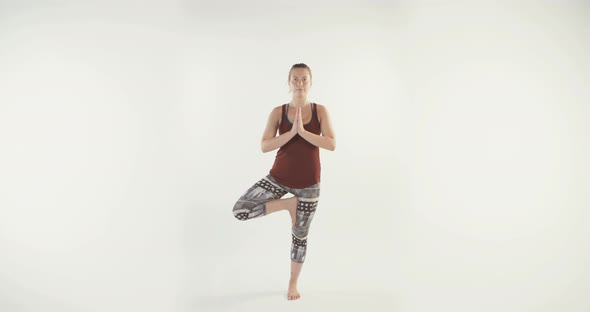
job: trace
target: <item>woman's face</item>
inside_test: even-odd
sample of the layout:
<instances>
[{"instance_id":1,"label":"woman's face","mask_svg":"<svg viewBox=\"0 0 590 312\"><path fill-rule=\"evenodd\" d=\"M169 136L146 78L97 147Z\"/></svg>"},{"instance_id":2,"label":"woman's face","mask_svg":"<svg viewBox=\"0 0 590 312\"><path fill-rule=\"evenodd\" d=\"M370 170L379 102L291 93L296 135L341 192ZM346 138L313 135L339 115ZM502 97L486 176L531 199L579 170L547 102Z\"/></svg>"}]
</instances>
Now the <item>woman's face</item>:
<instances>
[{"instance_id":1,"label":"woman's face","mask_svg":"<svg viewBox=\"0 0 590 312\"><path fill-rule=\"evenodd\" d=\"M303 68L294 68L291 72L290 80L289 82L290 88L294 96L301 96L306 95L311 85L311 78L307 69Z\"/></svg>"}]
</instances>

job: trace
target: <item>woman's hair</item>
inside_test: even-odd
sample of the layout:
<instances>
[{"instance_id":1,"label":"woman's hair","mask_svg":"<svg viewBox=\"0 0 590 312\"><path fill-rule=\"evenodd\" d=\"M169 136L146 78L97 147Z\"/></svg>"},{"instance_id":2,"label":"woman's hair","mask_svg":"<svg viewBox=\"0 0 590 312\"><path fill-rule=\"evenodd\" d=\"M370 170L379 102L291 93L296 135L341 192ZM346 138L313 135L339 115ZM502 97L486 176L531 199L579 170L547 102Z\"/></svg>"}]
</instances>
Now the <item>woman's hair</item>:
<instances>
[{"instance_id":1,"label":"woman's hair","mask_svg":"<svg viewBox=\"0 0 590 312\"><path fill-rule=\"evenodd\" d=\"M288 79L288 83L289 83L292 70L296 68L305 68L309 72L310 80L311 82L312 77L311 68L310 70L309 66L303 63L297 63L292 66L289 72ZM291 92L290 90L289 92Z\"/></svg>"}]
</instances>

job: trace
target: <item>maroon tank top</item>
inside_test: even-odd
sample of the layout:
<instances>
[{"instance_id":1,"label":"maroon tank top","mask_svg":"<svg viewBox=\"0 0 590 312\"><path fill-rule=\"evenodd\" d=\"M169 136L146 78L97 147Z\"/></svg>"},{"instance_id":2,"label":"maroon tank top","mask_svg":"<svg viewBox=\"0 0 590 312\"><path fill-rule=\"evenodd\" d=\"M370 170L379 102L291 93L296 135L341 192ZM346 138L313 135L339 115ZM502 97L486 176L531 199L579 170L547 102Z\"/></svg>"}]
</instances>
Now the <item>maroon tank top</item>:
<instances>
[{"instance_id":1,"label":"maroon tank top","mask_svg":"<svg viewBox=\"0 0 590 312\"><path fill-rule=\"evenodd\" d=\"M297 133L293 138L279 148L272 168L269 173L279 183L292 188L305 188L320 182L321 170L319 151L320 148L310 143ZM321 132L320 123L317 114L317 104L311 102L312 108L312 116L311 121L304 125L304 129L319 136ZM287 119L288 104L284 104L282 108L282 118L279 127L279 134L285 133L291 130L293 124Z\"/></svg>"}]
</instances>

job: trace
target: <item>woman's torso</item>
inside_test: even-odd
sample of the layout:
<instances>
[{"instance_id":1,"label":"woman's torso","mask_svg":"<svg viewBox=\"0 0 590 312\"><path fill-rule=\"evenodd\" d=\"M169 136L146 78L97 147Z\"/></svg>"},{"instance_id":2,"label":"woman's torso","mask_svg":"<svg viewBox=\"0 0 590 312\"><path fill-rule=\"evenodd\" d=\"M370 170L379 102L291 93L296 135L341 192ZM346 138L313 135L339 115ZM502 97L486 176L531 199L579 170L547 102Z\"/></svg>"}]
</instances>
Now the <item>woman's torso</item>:
<instances>
[{"instance_id":1,"label":"woman's torso","mask_svg":"<svg viewBox=\"0 0 590 312\"><path fill-rule=\"evenodd\" d=\"M319 155L319 148L307 141L297 133L292 139L279 148L272 168L270 171L271 176L280 183L286 186L294 188L304 188L320 182L321 171L321 167ZM307 115L304 107L302 114L302 118L304 125L304 129L309 132L317 135L321 134L320 120L317 111L317 103L311 103L307 111ZM282 107L281 118L279 124L279 134L285 133L291 130L295 116L295 109L291 108L291 112L289 115L289 105L285 103Z\"/></svg>"}]
</instances>

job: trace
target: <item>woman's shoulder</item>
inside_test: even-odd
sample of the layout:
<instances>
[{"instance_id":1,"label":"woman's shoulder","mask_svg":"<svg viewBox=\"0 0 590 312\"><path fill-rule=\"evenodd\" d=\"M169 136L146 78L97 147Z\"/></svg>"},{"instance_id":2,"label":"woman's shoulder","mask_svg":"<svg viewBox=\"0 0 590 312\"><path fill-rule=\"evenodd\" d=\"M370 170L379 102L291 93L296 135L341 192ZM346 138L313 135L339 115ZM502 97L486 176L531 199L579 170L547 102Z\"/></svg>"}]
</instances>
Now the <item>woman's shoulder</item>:
<instances>
[{"instance_id":1,"label":"woman's shoulder","mask_svg":"<svg viewBox=\"0 0 590 312\"><path fill-rule=\"evenodd\" d=\"M321 118L327 114L327 110L326 106L318 103L313 102L316 104L317 113L319 121L321 121Z\"/></svg>"},{"instance_id":2,"label":"woman's shoulder","mask_svg":"<svg viewBox=\"0 0 590 312\"><path fill-rule=\"evenodd\" d=\"M327 109L326 105L321 104L316 102L314 102L316 105L318 111L322 110L323 111L327 111Z\"/></svg>"},{"instance_id":3,"label":"woman's shoulder","mask_svg":"<svg viewBox=\"0 0 590 312\"><path fill-rule=\"evenodd\" d=\"M276 115L280 115L282 113L283 109L283 107L287 104L283 104L276 106L272 109L271 114Z\"/></svg>"},{"instance_id":4,"label":"woman's shoulder","mask_svg":"<svg viewBox=\"0 0 590 312\"><path fill-rule=\"evenodd\" d=\"M287 104L282 104L277 106L276 106L272 109L270 114L272 117L272 119L280 125L282 117L283 109L283 107Z\"/></svg>"}]
</instances>

